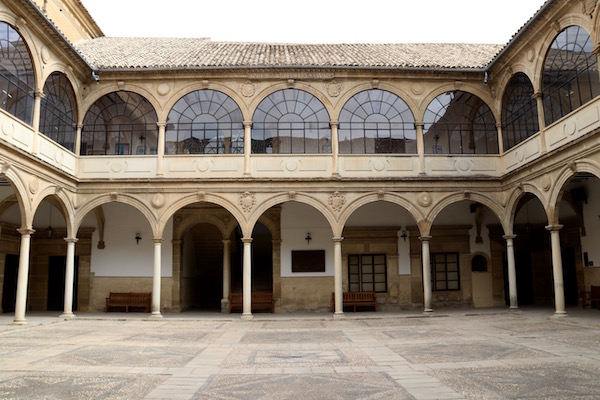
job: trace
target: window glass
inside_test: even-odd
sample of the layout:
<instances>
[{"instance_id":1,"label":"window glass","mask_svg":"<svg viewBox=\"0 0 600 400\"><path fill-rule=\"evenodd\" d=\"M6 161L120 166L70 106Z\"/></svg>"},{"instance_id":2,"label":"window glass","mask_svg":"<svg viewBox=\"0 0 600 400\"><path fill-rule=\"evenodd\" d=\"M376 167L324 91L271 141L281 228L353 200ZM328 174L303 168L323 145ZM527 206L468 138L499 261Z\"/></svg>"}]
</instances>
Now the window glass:
<instances>
[{"instance_id":1,"label":"window glass","mask_svg":"<svg viewBox=\"0 0 600 400\"><path fill-rule=\"evenodd\" d=\"M40 114L40 124L39 128L40 132L69 150L74 152L74 146L77 129L77 110L75 94L70 81L65 75L59 72L54 72L48 78L44 86L44 96L41 101Z\"/></svg>"},{"instance_id":2,"label":"window glass","mask_svg":"<svg viewBox=\"0 0 600 400\"><path fill-rule=\"evenodd\" d=\"M472 94L458 90L441 94L431 101L424 114L424 137L425 153L430 154L498 154L499 150L496 122L490 108L478 97Z\"/></svg>"},{"instance_id":3,"label":"window glass","mask_svg":"<svg viewBox=\"0 0 600 400\"><path fill-rule=\"evenodd\" d=\"M398 96L390 92L376 89L372 89L358 93L348 100L341 111L338 132L340 154L372 154L387 153L416 154L416 131L413 114L406 103Z\"/></svg>"},{"instance_id":4,"label":"window glass","mask_svg":"<svg viewBox=\"0 0 600 400\"><path fill-rule=\"evenodd\" d=\"M533 97L534 92L533 87L528 77L523 73L519 72L512 77L507 86L503 97L502 108L502 133L504 150L508 150L539 131L537 102Z\"/></svg>"},{"instance_id":5,"label":"window glass","mask_svg":"<svg viewBox=\"0 0 600 400\"><path fill-rule=\"evenodd\" d=\"M586 30L579 26L571 26L560 32L551 45L546 55L544 66L542 89L545 123L549 125L594 98L600 94L600 78L598 74L598 57L593 52L594 44Z\"/></svg>"},{"instance_id":6,"label":"window glass","mask_svg":"<svg viewBox=\"0 0 600 400\"><path fill-rule=\"evenodd\" d=\"M382 254L373 255L369 254L367 255L348 255L349 288L351 292L367 291L386 292L387 288L386 261L386 256Z\"/></svg>"},{"instance_id":7,"label":"window glass","mask_svg":"<svg viewBox=\"0 0 600 400\"><path fill-rule=\"evenodd\" d=\"M239 154L244 152L244 138L243 115L237 103L227 95L221 92L213 90L199 90L187 94L177 101L169 113L165 133L165 150L167 154Z\"/></svg>"},{"instance_id":8,"label":"window glass","mask_svg":"<svg viewBox=\"0 0 600 400\"><path fill-rule=\"evenodd\" d=\"M254 113L252 123L252 153L265 154L310 154L331 153L331 139L330 118L324 106L316 97L305 91L294 89L285 89L273 93L261 101Z\"/></svg>"},{"instance_id":9,"label":"window glass","mask_svg":"<svg viewBox=\"0 0 600 400\"><path fill-rule=\"evenodd\" d=\"M29 50L25 42L18 32L11 26L4 22L0 22L0 107L15 117L28 124L32 124L35 87L34 69Z\"/></svg>"},{"instance_id":10,"label":"window glass","mask_svg":"<svg viewBox=\"0 0 600 400\"><path fill-rule=\"evenodd\" d=\"M453 290L460 290L460 280L458 260L458 253L431 253L431 275L432 291Z\"/></svg>"}]
</instances>

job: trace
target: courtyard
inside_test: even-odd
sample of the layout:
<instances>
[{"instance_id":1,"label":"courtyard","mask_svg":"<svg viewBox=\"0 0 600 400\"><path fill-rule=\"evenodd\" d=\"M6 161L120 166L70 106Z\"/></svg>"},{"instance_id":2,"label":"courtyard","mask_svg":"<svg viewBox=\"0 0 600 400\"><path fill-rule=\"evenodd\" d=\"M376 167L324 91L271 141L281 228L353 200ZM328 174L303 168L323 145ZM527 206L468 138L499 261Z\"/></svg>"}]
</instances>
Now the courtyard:
<instances>
[{"instance_id":1,"label":"courtyard","mask_svg":"<svg viewBox=\"0 0 600 400\"><path fill-rule=\"evenodd\" d=\"M195 313L167 314L160 320L150 320L147 313L80 313L77 318L65 320L52 313L30 314L26 325L12 325L12 315L0 315L0 399L390 399L597 399L600 386L600 310L572 308L567 318L554 318L551 309L525 309L513 312L502 309L479 310L469 309L436 310L430 317L416 311L396 313L346 313L344 320L333 320L330 314L256 314L251 321L240 320L239 314Z\"/></svg>"}]
</instances>

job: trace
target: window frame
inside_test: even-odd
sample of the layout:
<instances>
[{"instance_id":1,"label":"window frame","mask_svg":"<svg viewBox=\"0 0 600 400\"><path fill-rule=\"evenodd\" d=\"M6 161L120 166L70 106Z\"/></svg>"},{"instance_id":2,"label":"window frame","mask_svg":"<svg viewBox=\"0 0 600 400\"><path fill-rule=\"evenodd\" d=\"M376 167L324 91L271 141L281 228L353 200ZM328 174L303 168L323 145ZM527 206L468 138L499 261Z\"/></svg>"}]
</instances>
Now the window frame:
<instances>
[{"instance_id":1,"label":"window frame","mask_svg":"<svg viewBox=\"0 0 600 400\"><path fill-rule=\"evenodd\" d=\"M387 255L384 253L370 253L366 254L349 254L347 259L348 267L348 288L349 292L364 292L387 293L388 288L387 269ZM366 265L370 265L372 268L371 272L365 272L362 267ZM371 258L371 264L364 264L362 260L367 258ZM376 290L377 284L381 284L383 282L384 288L383 290ZM383 257L383 262L375 263L375 257ZM383 265L383 272L376 272L376 266L380 266ZM363 276L371 274L371 281L365 281ZM364 290L364 286L369 284L372 284L372 290ZM352 265L357 265L358 273L354 273L352 270ZM358 262L357 264L352 264L351 259L356 258ZM353 280L353 276L358 276L358 282ZM352 286L354 285L358 285L358 290ZM381 281L381 275L383 275L383 281Z\"/></svg>"},{"instance_id":2,"label":"window frame","mask_svg":"<svg viewBox=\"0 0 600 400\"><path fill-rule=\"evenodd\" d=\"M460 256L458 252L436 252L430 254L430 267L432 291L461 291L460 272ZM456 267L456 270L448 271L448 257L451 256L456 257L453 263ZM448 279L449 273L456 273L457 278L452 280ZM457 288L449 288L449 282L457 282ZM444 279L438 279L438 275L444 273ZM438 282L444 283L445 287L438 287ZM444 261L443 263L438 263L439 258L443 257ZM443 266L439 272L437 266Z\"/></svg>"}]
</instances>

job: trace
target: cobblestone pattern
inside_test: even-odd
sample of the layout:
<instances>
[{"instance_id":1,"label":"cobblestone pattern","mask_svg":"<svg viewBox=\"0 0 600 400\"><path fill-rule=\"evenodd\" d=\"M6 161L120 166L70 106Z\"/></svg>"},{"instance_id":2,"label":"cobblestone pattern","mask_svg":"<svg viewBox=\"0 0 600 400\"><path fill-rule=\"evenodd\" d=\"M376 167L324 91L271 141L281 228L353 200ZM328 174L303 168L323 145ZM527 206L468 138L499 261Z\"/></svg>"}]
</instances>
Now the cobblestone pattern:
<instances>
[{"instance_id":1,"label":"cobblestone pattern","mask_svg":"<svg viewBox=\"0 0 600 400\"><path fill-rule=\"evenodd\" d=\"M17 399L314 399L597 399L600 388L600 312L593 310L572 312L568 318L553 318L549 311L496 312L471 315L458 312L436 312L434 317L379 313L349 313L345 319L334 320L330 314L289 316L259 314L249 322L229 315L184 313L154 320L139 315L104 316L80 315L76 319L64 320L49 316L28 319L28 325L11 325L10 316L0 315L0 399Z\"/></svg>"}]
</instances>

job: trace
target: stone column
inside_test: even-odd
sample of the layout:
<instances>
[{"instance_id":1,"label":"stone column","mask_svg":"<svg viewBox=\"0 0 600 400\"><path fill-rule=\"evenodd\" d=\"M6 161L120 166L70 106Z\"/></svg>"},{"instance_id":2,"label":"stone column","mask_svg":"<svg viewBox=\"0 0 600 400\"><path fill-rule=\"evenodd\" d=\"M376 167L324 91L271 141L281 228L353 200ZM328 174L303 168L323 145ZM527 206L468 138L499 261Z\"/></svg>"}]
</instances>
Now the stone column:
<instances>
[{"instance_id":1,"label":"stone column","mask_svg":"<svg viewBox=\"0 0 600 400\"><path fill-rule=\"evenodd\" d=\"M161 295L161 250L162 238L154 238L154 251L153 274L153 279L152 302L152 311L151 318L162 318L160 309Z\"/></svg>"},{"instance_id":2,"label":"stone column","mask_svg":"<svg viewBox=\"0 0 600 400\"><path fill-rule=\"evenodd\" d=\"M430 254L429 241L431 240L431 236L422 236L418 239L420 239L422 243L423 282L424 298L424 313L432 313L432 292L431 277Z\"/></svg>"},{"instance_id":3,"label":"stone column","mask_svg":"<svg viewBox=\"0 0 600 400\"><path fill-rule=\"evenodd\" d=\"M231 273L230 250L230 240L222 240L224 246L223 249L223 296L221 302L221 313L228 313L229 311L230 280Z\"/></svg>"},{"instance_id":4,"label":"stone column","mask_svg":"<svg viewBox=\"0 0 600 400\"><path fill-rule=\"evenodd\" d=\"M334 291L335 305L334 318L340 318L344 317L343 308L343 301L342 258L341 244L344 238L342 237L333 237L334 247Z\"/></svg>"},{"instance_id":5,"label":"stone column","mask_svg":"<svg viewBox=\"0 0 600 400\"><path fill-rule=\"evenodd\" d=\"M252 319L253 317L251 310L251 248L252 238L242 238L243 246L243 308L242 319Z\"/></svg>"},{"instance_id":6,"label":"stone column","mask_svg":"<svg viewBox=\"0 0 600 400\"><path fill-rule=\"evenodd\" d=\"M338 131L339 123L336 121L330 121L331 131L331 139L332 161L332 176L339 176L339 167L338 163L339 155L339 138Z\"/></svg>"},{"instance_id":7,"label":"stone column","mask_svg":"<svg viewBox=\"0 0 600 400\"><path fill-rule=\"evenodd\" d=\"M250 162L251 162L250 158L251 154L251 133L252 121L243 121L244 129L244 175L251 175L251 167Z\"/></svg>"},{"instance_id":8,"label":"stone column","mask_svg":"<svg viewBox=\"0 0 600 400\"><path fill-rule=\"evenodd\" d=\"M14 324L26 324L25 316L27 296L28 279L29 269L30 247L31 235L36 231L30 228L17 229L21 236L21 240L18 272L15 311Z\"/></svg>"},{"instance_id":9,"label":"stone column","mask_svg":"<svg viewBox=\"0 0 600 400\"><path fill-rule=\"evenodd\" d=\"M41 110L41 101L44 97L44 94L42 90L35 90L34 101L32 126L34 133L32 147L32 153L37 155L38 151L38 141L40 120Z\"/></svg>"},{"instance_id":10,"label":"stone column","mask_svg":"<svg viewBox=\"0 0 600 400\"><path fill-rule=\"evenodd\" d=\"M157 176L164 176L164 165L165 143L165 134L166 122L158 122L157 125L159 130L158 134L157 153Z\"/></svg>"},{"instance_id":11,"label":"stone column","mask_svg":"<svg viewBox=\"0 0 600 400\"><path fill-rule=\"evenodd\" d=\"M504 153L503 144L502 124L501 123L497 123L496 125L497 129L498 141L499 151L499 155L501 155Z\"/></svg>"},{"instance_id":12,"label":"stone column","mask_svg":"<svg viewBox=\"0 0 600 400\"><path fill-rule=\"evenodd\" d=\"M506 240L507 246L507 252L508 274L509 289L510 309L518 309L517 283L516 282L516 270L514 252L514 248L513 241L516 235L506 235L502 237Z\"/></svg>"},{"instance_id":13,"label":"stone column","mask_svg":"<svg viewBox=\"0 0 600 400\"><path fill-rule=\"evenodd\" d=\"M66 260L65 281L64 304L64 310L61 316L63 318L71 318L75 317L73 310L73 297L74 275L75 244L79 240L75 238L66 238L64 239L67 243L67 251Z\"/></svg>"},{"instance_id":14,"label":"stone column","mask_svg":"<svg viewBox=\"0 0 600 400\"><path fill-rule=\"evenodd\" d=\"M74 149L75 155L79 156L81 153L81 137L83 128L83 124L77 124L76 126L76 130L75 147Z\"/></svg>"},{"instance_id":15,"label":"stone column","mask_svg":"<svg viewBox=\"0 0 600 400\"><path fill-rule=\"evenodd\" d=\"M415 123L416 131L417 151L419 159L418 174L425 174L424 148L424 141L423 132L424 124L421 120Z\"/></svg>"},{"instance_id":16,"label":"stone column","mask_svg":"<svg viewBox=\"0 0 600 400\"><path fill-rule=\"evenodd\" d=\"M538 121L541 143L541 153L544 154L547 152L547 149L545 133L545 120L543 103L542 94L539 90L531 96L536 100L537 104Z\"/></svg>"},{"instance_id":17,"label":"stone column","mask_svg":"<svg viewBox=\"0 0 600 400\"><path fill-rule=\"evenodd\" d=\"M555 317L562 317L567 315L565 308L564 286L560 240L560 230L562 229L563 225L556 224L547 226L546 229L550 231L551 237L552 262L553 268L554 291L555 299Z\"/></svg>"}]
</instances>

